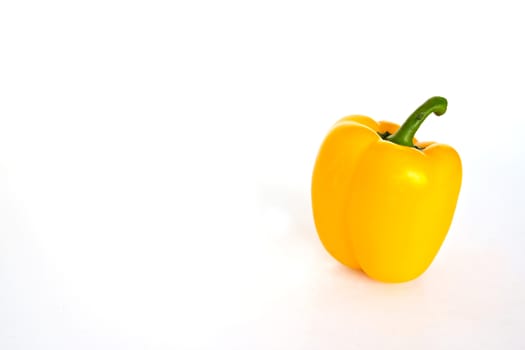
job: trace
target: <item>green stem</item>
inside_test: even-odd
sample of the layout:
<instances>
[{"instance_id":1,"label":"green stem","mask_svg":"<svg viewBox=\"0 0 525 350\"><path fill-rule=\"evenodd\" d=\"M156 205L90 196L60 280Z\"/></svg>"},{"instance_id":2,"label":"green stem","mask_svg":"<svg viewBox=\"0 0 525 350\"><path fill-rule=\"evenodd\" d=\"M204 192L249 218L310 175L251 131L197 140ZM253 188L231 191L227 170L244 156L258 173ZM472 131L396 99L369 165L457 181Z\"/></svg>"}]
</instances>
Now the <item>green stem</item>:
<instances>
[{"instance_id":1,"label":"green stem","mask_svg":"<svg viewBox=\"0 0 525 350\"><path fill-rule=\"evenodd\" d=\"M436 96L429 99L413 112L395 133L387 137L385 139L397 144L410 147L414 147L413 140L416 132L428 115L433 113L439 116L445 113L447 108L447 101L445 98Z\"/></svg>"}]
</instances>

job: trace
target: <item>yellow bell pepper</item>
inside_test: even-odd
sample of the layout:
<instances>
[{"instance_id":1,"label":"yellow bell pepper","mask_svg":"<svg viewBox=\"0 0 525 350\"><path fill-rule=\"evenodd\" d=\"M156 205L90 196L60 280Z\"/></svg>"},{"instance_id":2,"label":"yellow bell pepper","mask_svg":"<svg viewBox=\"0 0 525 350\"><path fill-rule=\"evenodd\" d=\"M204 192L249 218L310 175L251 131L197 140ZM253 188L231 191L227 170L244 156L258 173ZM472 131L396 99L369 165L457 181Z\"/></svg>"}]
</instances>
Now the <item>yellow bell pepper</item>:
<instances>
[{"instance_id":1,"label":"yellow bell pepper","mask_svg":"<svg viewBox=\"0 0 525 350\"><path fill-rule=\"evenodd\" d=\"M452 221L461 185L462 167L458 153L450 146L432 142L418 142L413 136L427 116L433 113L439 116L446 112L447 100L441 97L432 97L418 108L401 127L391 122L377 122L367 116L353 115L341 119L331 129L321 145L313 171L311 193L313 216L318 235L326 250L339 262L354 269L360 269L373 279L385 282L402 282L411 280L421 275L431 264L445 239Z\"/></svg>"}]
</instances>

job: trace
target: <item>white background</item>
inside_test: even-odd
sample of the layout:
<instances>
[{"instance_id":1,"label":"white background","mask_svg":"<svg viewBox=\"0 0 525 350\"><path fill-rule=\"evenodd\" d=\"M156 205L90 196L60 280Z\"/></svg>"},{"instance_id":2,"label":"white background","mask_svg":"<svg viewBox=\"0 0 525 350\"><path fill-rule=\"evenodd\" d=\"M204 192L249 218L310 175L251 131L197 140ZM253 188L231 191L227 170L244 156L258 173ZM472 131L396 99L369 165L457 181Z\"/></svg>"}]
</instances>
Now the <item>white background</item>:
<instances>
[{"instance_id":1,"label":"white background","mask_svg":"<svg viewBox=\"0 0 525 350\"><path fill-rule=\"evenodd\" d=\"M135 1L3 1L0 6L0 349L521 349L525 348L525 188L524 94L525 68L523 9L518 1L361 2ZM340 266L323 249L314 230L309 201L310 176L318 147L331 124L344 115L359 113L401 123L419 104L435 94L449 99L449 111L440 118L431 115L417 134L421 140L435 140L455 146L463 159L463 185L453 225L436 260L421 278L405 284L382 284Z\"/></svg>"}]
</instances>

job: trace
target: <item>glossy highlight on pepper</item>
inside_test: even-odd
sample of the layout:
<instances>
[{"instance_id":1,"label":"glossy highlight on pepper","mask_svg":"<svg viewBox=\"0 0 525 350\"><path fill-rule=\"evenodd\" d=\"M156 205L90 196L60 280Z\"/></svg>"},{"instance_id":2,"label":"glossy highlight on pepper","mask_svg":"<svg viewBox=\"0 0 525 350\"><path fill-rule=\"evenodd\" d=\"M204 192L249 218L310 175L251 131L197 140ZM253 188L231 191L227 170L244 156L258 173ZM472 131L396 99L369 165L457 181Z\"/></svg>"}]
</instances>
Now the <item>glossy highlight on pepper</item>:
<instances>
[{"instance_id":1,"label":"glossy highlight on pepper","mask_svg":"<svg viewBox=\"0 0 525 350\"><path fill-rule=\"evenodd\" d=\"M437 254L449 230L454 214L462 180L462 165L458 153L448 145L432 142L418 142L413 136L429 114L442 115L447 111L447 99L433 96L412 113L402 126L384 121L377 122L368 116L354 115L344 117L335 123L323 141L316 159L312 177L311 195L313 216L318 235L323 245L332 257L348 267L361 270L373 279L385 282L402 282L415 279L427 270Z\"/></svg>"}]
</instances>

